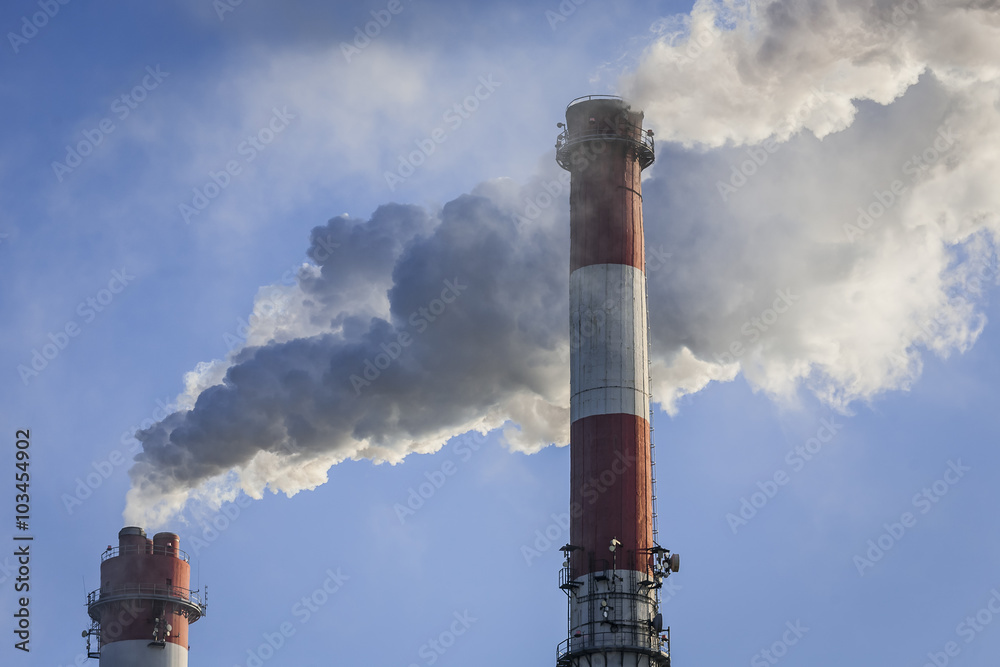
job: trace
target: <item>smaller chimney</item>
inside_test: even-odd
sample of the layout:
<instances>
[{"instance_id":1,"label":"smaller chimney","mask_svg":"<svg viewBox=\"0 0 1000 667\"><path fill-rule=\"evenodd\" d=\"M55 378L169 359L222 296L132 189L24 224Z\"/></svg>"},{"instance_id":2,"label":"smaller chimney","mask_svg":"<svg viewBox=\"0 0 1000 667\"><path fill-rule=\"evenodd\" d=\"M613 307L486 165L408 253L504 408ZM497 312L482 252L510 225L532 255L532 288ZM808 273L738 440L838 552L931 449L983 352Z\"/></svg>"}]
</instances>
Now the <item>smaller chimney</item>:
<instances>
[{"instance_id":1,"label":"smaller chimney","mask_svg":"<svg viewBox=\"0 0 1000 667\"><path fill-rule=\"evenodd\" d=\"M179 549L179 536L169 532L157 533L150 541L141 527L125 527L119 533L118 547L109 546L101 556L101 587L88 595L87 605L92 624L82 635L87 638L88 658L99 658L101 667L186 667L188 663L188 626L205 615L207 606L197 591L190 589L190 566L187 554Z\"/></svg>"}]
</instances>

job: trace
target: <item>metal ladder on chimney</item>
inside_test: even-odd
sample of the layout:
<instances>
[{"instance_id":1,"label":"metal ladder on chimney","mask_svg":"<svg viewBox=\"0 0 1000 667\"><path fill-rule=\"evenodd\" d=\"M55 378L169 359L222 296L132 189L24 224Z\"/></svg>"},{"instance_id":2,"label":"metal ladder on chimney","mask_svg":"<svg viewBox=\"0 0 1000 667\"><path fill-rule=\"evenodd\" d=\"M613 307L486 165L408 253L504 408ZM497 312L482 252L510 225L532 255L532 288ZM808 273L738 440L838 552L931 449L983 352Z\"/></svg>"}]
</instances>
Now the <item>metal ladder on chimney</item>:
<instances>
[{"instance_id":1,"label":"metal ladder on chimney","mask_svg":"<svg viewBox=\"0 0 1000 667\"><path fill-rule=\"evenodd\" d=\"M651 338L648 317L648 279L644 270L643 274L647 300L647 372L649 372L650 402L649 416L650 434L650 459L651 481L651 495L652 507L651 511L653 544L658 545L658 527L656 485L656 471L655 442L653 421L654 411L652 404L652 378L650 370L651 348ZM670 667L670 630L669 625L666 629L666 667ZM655 607L658 612L661 607L660 588L655 587Z\"/></svg>"},{"instance_id":2,"label":"metal ladder on chimney","mask_svg":"<svg viewBox=\"0 0 1000 667\"><path fill-rule=\"evenodd\" d=\"M650 465L652 481L651 483L652 509L652 535L654 544L658 544L658 530L656 484L656 472L655 443L653 421L653 410L650 409L649 420L650 418Z\"/></svg>"},{"instance_id":3,"label":"metal ladder on chimney","mask_svg":"<svg viewBox=\"0 0 1000 667\"><path fill-rule=\"evenodd\" d=\"M650 457L652 509L652 535L654 544L658 544L658 528L656 486L656 473L655 442L653 420L654 411L652 405L652 379L650 371L651 343L650 328L648 318L648 280L644 270L643 278L647 307L647 347L646 368L650 390L649 424L650 428ZM659 592L657 590L657 599Z\"/></svg>"}]
</instances>

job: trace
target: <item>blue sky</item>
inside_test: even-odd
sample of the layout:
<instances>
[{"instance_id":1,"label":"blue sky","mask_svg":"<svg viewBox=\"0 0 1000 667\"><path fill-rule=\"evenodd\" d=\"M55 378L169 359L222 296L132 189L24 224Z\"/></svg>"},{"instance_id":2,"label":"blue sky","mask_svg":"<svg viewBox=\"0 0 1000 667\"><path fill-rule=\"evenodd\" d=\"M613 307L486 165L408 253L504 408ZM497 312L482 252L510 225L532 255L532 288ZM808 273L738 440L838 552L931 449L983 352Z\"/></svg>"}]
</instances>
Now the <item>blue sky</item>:
<instances>
[{"instance_id":1,"label":"blue sky","mask_svg":"<svg viewBox=\"0 0 1000 667\"><path fill-rule=\"evenodd\" d=\"M130 498L129 518L179 533L198 581L210 589L208 616L192 628L191 664L308 666L373 661L381 665L550 664L565 633L566 602L556 582L568 502L569 453L568 434L568 201L552 149L567 101L586 93L625 93L644 109L657 138L657 160L644 179L660 543L682 555L682 569L663 591L676 664L769 664L764 649L786 664L834 665L848 655L865 664L923 665L953 642L949 665L992 666L1000 650L997 535L998 340L998 104L996 11L983 3L812 3L507 3L280 3L246 0L224 12L208 0L179 1L156 7L53 2L36 31L24 27L46 2L13 2L3 7L0 223L4 461L14 466L15 431L31 429L32 653L16 651L9 631L1 652L4 664L64 667L82 654L86 591L97 587L101 551L116 540L131 487L167 479ZM394 363L358 391L349 379L403 332L414 338ZM469 288L422 328L412 316L432 304L447 279ZM10 556L0 560L4 611L15 601ZM130 478L138 427L148 455ZM379 16L378 35L345 50ZM779 294L792 295L785 314L772 311Z\"/></svg>"}]
</instances>

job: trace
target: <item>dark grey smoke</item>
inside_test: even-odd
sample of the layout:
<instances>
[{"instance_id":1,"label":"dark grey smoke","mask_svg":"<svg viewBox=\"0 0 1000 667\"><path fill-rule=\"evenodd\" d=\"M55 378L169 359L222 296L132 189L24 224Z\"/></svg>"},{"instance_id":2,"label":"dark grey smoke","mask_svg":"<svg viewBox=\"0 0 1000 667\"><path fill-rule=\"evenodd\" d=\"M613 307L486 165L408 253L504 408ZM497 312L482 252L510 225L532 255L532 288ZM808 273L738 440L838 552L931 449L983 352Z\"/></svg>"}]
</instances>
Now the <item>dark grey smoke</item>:
<instances>
[{"instance_id":1,"label":"dark grey smoke","mask_svg":"<svg viewBox=\"0 0 1000 667\"><path fill-rule=\"evenodd\" d=\"M379 208L368 222L337 217L312 231L309 255L321 269L301 273L299 309L328 333L246 348L234 355L222 381L201 391L192 410L175 413L137 436L144 446L133 468L128 517L156 517L177 510L189 494L222 475L237 471L239 487L257 496L265 484L290 494L323 482L328 466L350 457L397 462L411 452L434 451L450 437L473 428L491 429L517 418L523 431L510 430L511 446L562 443L567 419L568 226L564 209L517 222L516 189L502 181L481 189L492 196L464 195L446 204L437 216L416 206L387 205ZM358 317L358 311L379 310L383 301L386 308L382 317Z\"/></svg>"}]
</instances>

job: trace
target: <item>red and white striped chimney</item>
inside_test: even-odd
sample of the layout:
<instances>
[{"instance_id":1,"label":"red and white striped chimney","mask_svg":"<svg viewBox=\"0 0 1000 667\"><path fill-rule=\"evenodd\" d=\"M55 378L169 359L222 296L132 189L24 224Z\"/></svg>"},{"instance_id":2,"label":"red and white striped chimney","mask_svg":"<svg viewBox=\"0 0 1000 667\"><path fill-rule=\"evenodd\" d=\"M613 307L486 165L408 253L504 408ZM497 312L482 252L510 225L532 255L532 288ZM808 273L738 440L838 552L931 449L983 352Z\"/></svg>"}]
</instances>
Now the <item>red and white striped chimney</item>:
<instances>
[{"instance_id":1,"label":"red and white striped chimney","mask_svg":"<svg viewBox=\"0 0 1000 667\"><path fill-rule=\"evenodd\" d=\"M179 549L179 538L175 533L159 532L149 541L143 528L126 526L119 533L119 546L108 548L102 555L101 570L101 587L88 595L88 612L92 620L91 629L83 634L88 637L88 657L99 657L101 667L187 667L189 646L188 626L204 615L207 608L196 591L190 590L190 567L187 555ZM97 638L96 651L91 644L91 640Z\"/></svg>"},{"instance_id":2,"label":"red and white striped chimney","mask_svg":"<svg viewBox=\"0 0 1000 667\"><path fill-rule=\"evenodd\" d=\"M569 596L569 635L556 652L558 666L617 667L668 666L669 649L661 638L662 620L658 615L656 591L669 571L667 552L654 543L649 407L650 403L641 172L654 161L652 134L642 132L643 114L615 96L590 96L572 101L567 108L565 129L557 143L557 161L571 173L570 212L571 236L570 277L571 383L571 513L570 541L560 583Z\"/></svg>"}]
</instances>

